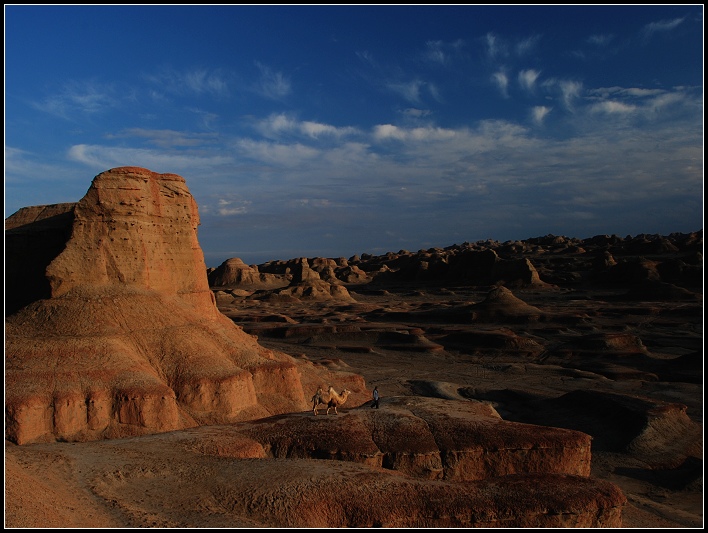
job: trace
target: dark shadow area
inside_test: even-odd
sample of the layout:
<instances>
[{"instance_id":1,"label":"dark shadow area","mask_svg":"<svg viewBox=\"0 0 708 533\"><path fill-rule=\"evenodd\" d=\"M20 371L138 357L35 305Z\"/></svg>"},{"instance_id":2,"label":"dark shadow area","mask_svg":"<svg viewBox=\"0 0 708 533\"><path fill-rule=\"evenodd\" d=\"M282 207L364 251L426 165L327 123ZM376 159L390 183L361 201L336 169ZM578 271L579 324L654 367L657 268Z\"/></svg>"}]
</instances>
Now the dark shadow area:
<instances>
[{"instance_id":1,"label":"dark shadow area","mask_svg":"<svg viewBox=\"0 0 708 533\"><path fill-rule=\"evenodd\" d=\"M674 469L655 470L651 470L640 468L630 468L620 467L615 470L616 474L642 481L651 483L673 491L679 491L684 489L697 482L702 483L703 469L703 461L694 457L688 457L680 466Z\"/></svg>"},{"instance_id":2,"label":"dark shadow area","mask_svg":"<svg viewBox=\"0 0 708 533\"><path fill-rule=\"evenodd\" d=\"M5 316L11 315L23 307L37 300L49 298L51 294L50 284L46 276L46 268L63 250L71 234L74 216L72 210L5 230Z\"/></svg>"}]
</instances>

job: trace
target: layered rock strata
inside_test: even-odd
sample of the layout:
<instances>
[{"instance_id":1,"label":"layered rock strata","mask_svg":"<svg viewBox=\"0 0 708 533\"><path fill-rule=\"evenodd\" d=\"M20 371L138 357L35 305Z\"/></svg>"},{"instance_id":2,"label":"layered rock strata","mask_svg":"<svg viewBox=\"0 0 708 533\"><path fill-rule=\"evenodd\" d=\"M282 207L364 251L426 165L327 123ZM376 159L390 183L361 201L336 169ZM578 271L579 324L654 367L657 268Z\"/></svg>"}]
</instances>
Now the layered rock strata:
<instances>
[{"instance_id":1,"label":"layered rock strata","mask_svg":"<svg viewBox=\"0 0 708 533\"><path fill-rule=\"evenodd\" d=\"M8 287L35 285L41 287L12 300L15 307L6 318L6 438L19 444L55 440L78 441L168 431L210 423L222 423L308 409L302 384L309 388L323 379L315 369L284 354L268 350L218 311L206 277L207 270L197 238L198 208L182 177L172 174L158 174L138 167L121 167L96 175L86 195L79 203L26 209L6 220ZM22 251L37 249L31 266L22 268L27 259ZM362 380L358 380L358 392L365 388Z\"/></svg>"}]
</instances>

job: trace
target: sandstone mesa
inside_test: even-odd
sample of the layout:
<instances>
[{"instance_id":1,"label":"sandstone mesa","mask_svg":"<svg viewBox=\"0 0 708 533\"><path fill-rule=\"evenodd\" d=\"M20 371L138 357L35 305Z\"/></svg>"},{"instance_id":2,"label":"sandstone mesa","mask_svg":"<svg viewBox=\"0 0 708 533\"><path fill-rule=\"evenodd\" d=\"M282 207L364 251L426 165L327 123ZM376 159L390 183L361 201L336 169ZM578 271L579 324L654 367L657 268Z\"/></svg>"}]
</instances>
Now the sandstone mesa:
<instances>
[{"instance_id":1,"label":"sandstone mesa","mask_svg":"<svg viewBox=\"0 0 708 533\"><path fill-rule=\"evenodd\" d=\"M49 441L82 441L176 430L206 424L226 423L307 409L305 391L332 377L288 356L265 348L219 312L208 284L202 251L197 241L198 209L182 177L172 174L158 174L141 168L123 167L98 174L83 199L75 204L24 209L6 220L6 281L8 286L6 328L6 438L19 444ZM356 392L364 392L363 380L344 375ZM28 263L26 250L35 253Z\"/></svg>"}]
</instances>

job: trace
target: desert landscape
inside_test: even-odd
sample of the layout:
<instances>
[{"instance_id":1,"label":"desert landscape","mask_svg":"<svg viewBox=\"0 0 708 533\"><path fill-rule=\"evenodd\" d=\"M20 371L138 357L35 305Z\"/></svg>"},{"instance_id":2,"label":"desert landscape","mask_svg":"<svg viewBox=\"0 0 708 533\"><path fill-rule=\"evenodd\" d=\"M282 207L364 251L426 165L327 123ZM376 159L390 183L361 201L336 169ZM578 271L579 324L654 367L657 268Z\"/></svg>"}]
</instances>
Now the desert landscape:
<instances>
[{"instance_id":1,"label":"desert landscape","mask_svg":"<svg viewBox=\"0 0 708 533\"><path fill-rule=\"evenodd\" d=\"M510 242L466 242L439 248L343 258L298 257L249 266L236 257L207 269L197 240L198 209L182 177L123 166L97 175L85 197L76 203L29 207L6 219L6 354L5 527L542 527L703 528L703 233L577 238L551 235ZM327 412L326 402L313 414L313 395L330 388L346 400ZM370 408L374 386L381 395L379 410Z\"/></svg>"}]
</instances>

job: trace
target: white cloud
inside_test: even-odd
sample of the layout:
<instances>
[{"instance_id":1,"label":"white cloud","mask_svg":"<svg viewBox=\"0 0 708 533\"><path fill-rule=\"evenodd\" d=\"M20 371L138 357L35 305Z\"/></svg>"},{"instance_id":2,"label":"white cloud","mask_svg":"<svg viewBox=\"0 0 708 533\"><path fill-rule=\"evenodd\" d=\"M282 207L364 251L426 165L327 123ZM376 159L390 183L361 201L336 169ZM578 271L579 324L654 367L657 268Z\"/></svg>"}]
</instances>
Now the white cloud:
<instances>
[{"instance_id":1,"label":"white cloud","mask_svg":"<svg viewBox=\"0 0 708 533\"><path fill-rule=\"evenodd\" d=\"M682 23L685 19L685 17L668 20L663 20L650 23L644 26L643 31L644 36L648 38L657 33L669 32L673 30Z\"/></svg>"},{"instance_id":2,"label":"white cloud","mask_svg":"<svg viewBox=\"0 0 708 533\"><path fill-rule=\"evenodd\" d=\"M283 113L269 115L266 119L259 121L256 125L256 129L263 135L268 138L276 138L283 134L299 134L311 138L332 137L336 138L356 134L357 130L352 127L337 127L332 125L311 121L300 121Z\"/></svg>"},{"instance_id":3,"label":"white cloud","mask_svg":"<svg viewBox=\"0 0 708 533\"><path fill-rule=\"evenodd\" d=\"M303 133L311 137L315 138L323 136L341 137L343 136L352 134L356 132L356 128L348 127L340 128L330 125L310 121L306 121L301 124L300 128Z\"/></svg>"},{"instance_id":4,"label":"white cloud","mask_svg":"<svg viewBox=\"0 0 708 533\"><path fill-rule=\"evenodd\" d=\"M626 104L621 102L613 101L606 101L600 102L592 105L590 109L591 112L600 112L610 114L627 114L632 113L636 111L636 106Z\"/></svg>"},{"instance_id":5,"label":"white cloud","mask_svg":"<svg viewBox=\"0 0 708 533\"><path fill-rule=\"evenodd\" d=\"M542 124L545 118L552 109L546 106L536 106L531 109L532 118L533 122L538 125Z\"/></svg>"},{"instance_id":6,"label":"white cloud","mask_svg":"<svg viewBox=\"0 0 708 533\"><path fill-rule=\"evenodd\" d=\"M532 52L536 48L538 43L540 40L540 36L532 36L517 43L515 49L517 55L521 56L526 55Z\"/></svg>"},{"instance_id":7,"label":"white cloud","mask_svg":"<svg viewBox=\"0 0 708 533\"><path fill-rule=\"evenodd\" d=\"M409 117L414 118L422 118L431 114L431 110L425 110L414 108L408 108L401 111L401 113Z\"/></svg>"},{"instance_id":8,"label":"white cloud","mask_svg":"<svg viewBox=\"0 0 708 533\"><path fill-rule=\"evenodd\" d=\"M595 34L588 37L587 42L594 45L601 47L608 46L613 39L613 35L607 34Z\"/></svg>"},{"instance_id":9,"label":"white cloud","mask_svg":"<svg viewBox=\"0 0 708 533\"><path fill-rule=\"evenodd\" d=\"M450 63L453 55L459 53L465 42L460 39L456 41L452 42L446 42L439 40L426 41L426 48L423 54L424 59L430 62L442 65Z\"/></svg>"},{"instance_id":10,"label":"white cloud","mask_svg":"<svg viewBox=\"0 0 708 533\"><path fill-rule=\"evenodd\" d=\"M672 114L667 110L672 109L679 113L691 113L692 109L702 113L702 100L694 95L698 89L684 88L677 88L671 91L660 89L610 87L587 90L588 99L591 103L589 111L628 115L633 112L639 117L652 120L665 116L670 118Z\"/></svg>"},{"instance_id":11,"label":"white cloud","mask_svg":"<svg viewBox=\"0 0 708 533\"><path fill-rule=\"evenodd\" d=\"M291 93L291 82L286 76L279 72L273 70L269 67L258 62L255 63L260 72L260 79L256 85L255 90L262 96L270 99L277 100L281 99L287 96Z\"/></svg>"},{"instance_id":12,"label":"white cloud","mask_svg":"<svg viewBox=\"0 0 708 533\"><path fill-rule=\"evenodd\" d=\"M330 207L331 203L328 199L324 198L298 198L293 200L297 204L301 207L314 208L323 208Z\"/></svg>"},{"instance_id":13,"label":"white cloud","mask_svg":"<svg viewBox=\"0 0 708 533\"><path fill-rule=\"evenodd\" d=\"M457 135L455 130L431 127L408 128L402 128L389 124L375 126L373 130L373 135L376 140L382 140L393 139L401 141L442 141L451 139Z\"/></svg>"},{"instance_id":14,"label":"white cloud","mask_svg":"<svg viewBox=\"0 0 708 533\"><path fill-rule=\"evenodd\" d=\"M426 44L426 51L424 57L428 60L435 63L444 64L446 63L446 56L443 50L443 41L428 41Z\"/></svg>"},{"instance_id":15,"label":"white cloud","mask_svg":"<svg viewBox=\"0 0 708 533\"><path fill-rule=\"evenodd\" d=\"M241 156L271 165L286 167L297 167L315 158L320 154L319 150L300 143L290 144L279 144L274 142L260 141L249 139L240 139L236 141L235 146Z\"/></svg>"},{"instance_id":16,"label":"white cloud","mask_svg":"<svg viewBox=\"0 0 708 533\"><path fill-rule=\"evenodd\" d=\"M666 93L658 94L649 100L648 107L654 110L658 110L674 105L688 103L687 99L687 95L681 92L675 92L671 93Z\"/></svg>"},{"instance_id":17,"label":"white cloud","mask_svg":"<svg viewBox=\"0 0 708 533\"><path fill-rule=\"evenodd\" d=\"M153 98L162 99L161 93L173 94L182 96L207 94L222 97L228 94L228 83L221 71L202 68L187 69L182 71L164 68L158 72L143 76L151 83L158 87L152 91Z\"/></svg>"},{"instance_id":18,"label":"white cloud","mask_svg":"<svg viewBox=\"0 0 708 533\"><path fill-rule=\"evenodd\" d=\"M228 200L223 198L218 200L218 206L217 211L220 216L226 216L243 215L248 213L248 209L251 202L249 201L244 201L236 202L232 200Z\"/></svg>"},{"instance_id":19,"label":"white cloud","mask_svg":"<svg viewBox=\"0 0 708 533\"><path fill-rule=\"evenodd\" d=\"M572 109L574 101L577 97L579 97L582 89L582 85L580 82L570 81L565 81L559 82L559 87L561 91L561 97L563 102L568 109Z\"/></svg>"},{"instance_id":20,"label":"white cloud","mask_svg":"<svg viewBox=\"0 0 708 533\"><path fill-rule=\"evenodd\" d=\"M296 120L283 113L276 114L272 114L266 118L257 122L256 128L263 136L270 138L277 136L283 133L291 132L297 129L298 125Z\"/></svg>"},{"instance_id":21,"label":"white cloud","mask_svg":"<svg viewBox=\"0 0 708 533\"><path fill-rule=\"evenodd\" d=\"M408 82L391 82L386 84L388 89L398 94L411 103L418 104L421 102L421 88L425 83L419 80L415 80Z\"/></svg>"},{"instance_id":22,"label":"white cloud","mask_svg":"<svg viewBox=\"0 0 708 533\"><path fill-rule=\"evenodd\" d=\"M503 97L508 97L508 89L509 81L508 77L506 73L502 71L498 71L492 75L492 80L499 89Z\"/></svg>"},{"instance_id":23,"label":"white cloud","mask_svg":"<svg viewBox=\"0 0 708 533\"><path fill-rule=\"evenodd\" d=\"M519 82L522 87L528 91L533 91L536 82L540 74L540 72L533 69L529 69L520 71L518 76Z\"/></svg>"},{"instance_id":24,"label":"white cloud","mask_svg":"<svg viewBox=\"0 0 708 533\"><path fill-rule=\"evenodd\" d=\"M506 55L506 47L504 43L493 33L490 32L486 34L485 39L487 50L487 56L493 60L500 56Z\"/></svg>"},{"instance_id":25,"label":"white cloud","mask_svg":"<svg viewBox=\"0 0 708 533\"><path fill-rule=\"evenodd\" d=\"M207 71L206 69L198 69L184 74L184 83L194 94L209 93L222 95L227 93L227 83L216 73Z\"/></svg>"},{"instance_id":26,"label":"white cloud","mask_svg":"<svg viewBox=\"0 0 708 533\"><path fill-rule=\"evenodd\" d=\"M557 232L557 228L570 228L579 215L597 221L598 228L617 218L629 204L639 208L666 192L667 176L671 176L671 196L690 195L702 181L702 156L701 117L689 113L702 102L701 90L660 92L614 87L589 90L590 99L576 98L574 113L563 117L563 127L573 135L558 139L549 123L541 131L508 121L494 120L480 122L470 127L448 128L433 125L410 127L384 122L366 131L295 119L283 113L262 118L260 128L271 137L236 138L213 150L230 155L220 158L170 148L169 143L202 138L194 134L164 131L165 150L133 150L91 145L75 145L69 157L98 170L127 165L143 166L158 172L174 172L185 177L203 212L216 216L237 216L244 227L257 227L276 213L288 213L286 219L296 224L322 226L335 210L339 218L362 223L377 216L378 227L391 227L407 235L426 230L412 213L445 214L437 223L458 227L509 228L508 211L514 209L515 220L529 222L536 216L551 213L544 231ZM550 112L562 113L562 108L546 104L530 108L532 122L544 125ZM644 115L649 116L655 105L664 111L649 129ZM135 129L133 134L158 137L157 131ZM356 130L356 141L335 132ZM238 190L238 197L224 197L225 190ZM580 94L579 83L568 93ZM560 89L560 81L548 88Z\"/></svg>"},{"instance_id":27,"label":"white cloud","mask_svg":"<svg viewBox=\"0 0 708 533\"><path fill-rule=\"evenodd\" d=\"M366 50L364 51L359 51L355 52L355 55L363 62L370 66L374 66L376 62L375 61L372 54L368 51Z\"/></svg>"},{"instance_id":28,"label":"white cloud","mask_svg":"<svg viewBox=\"0 0 708 533\"><path fill-rule=\"evenodd\" d=\"M210 169L227 164L233 164L232 159L227 156L203 155L166 151L81 144L71 146L67 152L67 156L70 161L78 162L100 171L121 166L136 166L146 168L156 172L168 172L180 174L184 177L188 174L204 175L206 169Z\"/></svg>"},{"instance_id":29,"label":"white cloud","mask_svg":"<svg viewBox=\"0 0 708 533\"><path fill-rule=\"evenodd\" d=\"M638 98L659 95L665 93L665 90L661 89L628 88L619 87L605 87L590 89L587 92L589 97L597 96L601 98L607 98L611 96L618 97L634 97Z\"/></svg>"},{"instance_id":30,"label":"white cloud","mask_svg":"<svg viewBox=\"0 0 708 533\"><path fill-rule=\"evenodd\" d=\"M530 54L535 50L541 37L537 35L532 36L525 39L518 40L516 44L512 44L508 41L489 31L484 37L484 41L488 58L494 61L503 58L510 57L512 54L521 57Z\"/></svg>"},{"instance_id":31,"label":"white cloud","mask_svg":"<svg viewBox=\"0 0 708 533\"><path fill-rule=\"evenodd\" d=\"M390 139L403 140L406 138L406 132L402 129L390 124L385 124L383 125L378 125L374 127L374 137L378 140Z\"/></svg>"},{"instance_id":32,"label":"white cloud","mask_svg":"<svg viewBox=\"0 0 708 533\"><path fill-rule=\"evenodd\" d=\"M35 109L66 119L71 119L73 114L95 114L107 111L118 106L118 101L114 95L115 91L112 86L87 82L71 81L66 83L58 93L48 97L41 101L32 103Z\"/></svg>"},{"instance_id":33,"label":"white cloud","mask_svg":"<svg viewBox=\"0 0 708 533\"><path fill-rule=\"evenodd\" d=\"M172 130L159 130L139 128L127 128L115 134L106 135L108 139L119 138L144 138L151 144L164 148L181 147L191 147L213 142L216 137L216 134L191 133L180 132Z\"/></svg>"}]
</instances>

